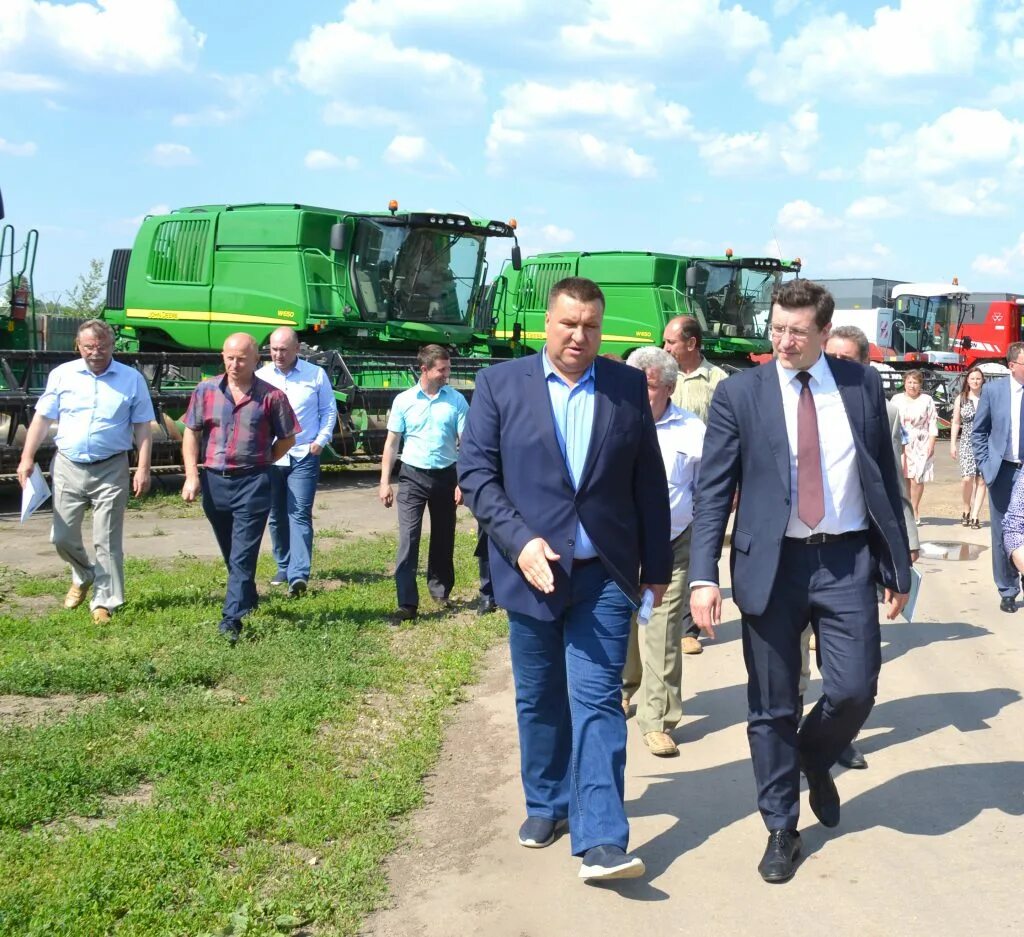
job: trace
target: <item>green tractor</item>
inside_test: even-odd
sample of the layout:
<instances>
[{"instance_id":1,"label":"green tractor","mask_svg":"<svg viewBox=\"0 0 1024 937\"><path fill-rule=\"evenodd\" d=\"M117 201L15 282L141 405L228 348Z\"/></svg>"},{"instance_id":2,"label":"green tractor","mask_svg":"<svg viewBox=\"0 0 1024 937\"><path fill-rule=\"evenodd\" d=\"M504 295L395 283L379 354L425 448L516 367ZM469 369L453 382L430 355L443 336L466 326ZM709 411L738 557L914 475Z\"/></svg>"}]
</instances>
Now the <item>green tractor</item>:
<instances>
[{"instance_id":1,"label":"green tractor","mask_svg":"<svg viewBox=\"0 0 1024 937\"><path fill-rule=\"evenodd\" d=\"M767 331L772 290L785 274L799 274L801 260L784 261L773 258L738 258L729 249L722 257L700 257L629 251L545 253L523 259L518 271L509 263L492 285L488 303L494 330L493 354L509 356L525 350L539 350L544 342L544 316L548 292L554 283L567 276L588 277L599 284L607 298L600 352L627 356L632 350L645 345L660 344L664 325L675 316L685 314L698 318L704 332L704 354L716 364L733 369L751 366L753 356L771 352Z\"/></svg>"},{"instance_id":2,"label":"green tractor","mask_svg":"<svg viewBox=\"0 0 1024 937\"><path fill-rule=\"evenodd\" d=\"M164 433L154 434L154 464L179 465L180 416L198 379L222 370L219 351L228 335L242 330L263 344L274 329L285 324L297 330L306 357L325 367L332 380L341 416L333 447L340 462L376 461L385 435L384 416L396 394L419 379L415 355L424 344L439 343L453 352L452 385L471 393L475 374L486 364L487 335L476 331L485 297L487 243L494 237L513 240L512 257L518 258L514 224L440 212L400 213L394 201L384 213L342 211L296 204L201 205L145 218L132 249L115 249L110 262L103 318L118 331L118 359L141 368L149 381ZM3 353L6 368L29 362L46 368L67 359L68 354L27 351ZM42 389L24 386L22 397ZM9 408L0 394L0 409Z\"/></svg>"}]
</instances>

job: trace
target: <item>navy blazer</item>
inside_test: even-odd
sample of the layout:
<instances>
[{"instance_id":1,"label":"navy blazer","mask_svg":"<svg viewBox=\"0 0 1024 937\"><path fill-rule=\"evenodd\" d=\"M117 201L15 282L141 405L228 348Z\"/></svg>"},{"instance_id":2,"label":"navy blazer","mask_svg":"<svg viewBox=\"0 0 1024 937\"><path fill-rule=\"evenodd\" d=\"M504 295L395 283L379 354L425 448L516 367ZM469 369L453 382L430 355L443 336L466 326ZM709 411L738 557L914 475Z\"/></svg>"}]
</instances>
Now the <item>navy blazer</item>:
<instances>
[{"instance_id":1,"label":"navy blazer","mask_svg":"<svg viewBox=\"0 0 1024 937\"><path fill-rule=\"evenodd\" d=\"M562 615L570 595L569 580L574 553L577 522L581 520L609 574L634 604L639 604L639 582L669 583L672 561L667 483L642 371L600 357L594 361L595 399L592 436L578 491L574 488L558 443L541 353L487 368L478 375L458 461L459 483L468 506L490 539L489 554L495 599L506 610L549 621ZM548 596L531 587L515 563L524 546L535 537L542 537L560 557L554 567L555 589Z\"/></svg>"},{"instance_id":2,"label":"navy blazer","mask_svg":"<svg viewBox=\"0 0 1024 937\"><path fill-rule=\"evenodd\" d=\"M736 486L740 492L733 533L730 563L734 601L745 615L761 615L767 606L778 571L783 541L790 517L791 493L790 450L775 360L734 375L717 386L711 404L696 495L689 573L690 581L718 582L718 563ZM894 458L881 381L875 369L844 360L827 357L853 431L857 464L869 520L869 541L880 584L904 594L910 589L909 545L901 504L901 485Z\"/></svg>"},{"instance_id":3,"label":"navy blazer","mask_svg":"<svg viewBox=\"0 0 1024 937\"><path fill-rule=\"evenodd\" d=\"M1006 377L984 383L981 396L973 423L970 443L973 449L976 463L986 484L990 486L994 483L1001 467L1006 449L1010 441L1012 432L1011 403L1011 377Z\"/></svg>"}]
</instances>

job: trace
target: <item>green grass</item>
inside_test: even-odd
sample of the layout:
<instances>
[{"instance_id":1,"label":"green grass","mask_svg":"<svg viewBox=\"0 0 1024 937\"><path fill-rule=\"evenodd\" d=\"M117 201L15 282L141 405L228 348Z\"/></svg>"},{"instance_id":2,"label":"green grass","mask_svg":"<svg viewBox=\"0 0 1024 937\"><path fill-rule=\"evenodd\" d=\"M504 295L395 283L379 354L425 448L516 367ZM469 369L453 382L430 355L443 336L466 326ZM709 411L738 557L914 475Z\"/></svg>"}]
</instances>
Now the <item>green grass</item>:
<instances>
[{"instance_id":1,"label":"green grass","mask_svg":"<svg viewBox=\"0 0 1024 937\"><path fill-rule=\"evenodd\" d=\"M248 621L242 642L232 650L216 633L225 576L222 563L183 558L168 564L128 561L129 606L107 626L94 626L85 607L69 613L58 607L67 583L63 578L17 578L0 584L14 597L0 605L0 694L88 696L74 712L41 723L0 728L0 935L274 934L307 927L316 935L351 934L386 892L380 862L402 839L402 816L422 801L422 778L434 763L449 707L472 678L483 651L504 629L504 617L436 612L393 632L383 620L396 603L390 574L394 540L348 542L317 554L311 592L299 602L272 593ZM475 593L474 537L459 535L457 599ZM54 611L18 612L20 598L54 596ZM269 558L262 559L260 582L274 572Z\"/></svg>"}]
</instances>

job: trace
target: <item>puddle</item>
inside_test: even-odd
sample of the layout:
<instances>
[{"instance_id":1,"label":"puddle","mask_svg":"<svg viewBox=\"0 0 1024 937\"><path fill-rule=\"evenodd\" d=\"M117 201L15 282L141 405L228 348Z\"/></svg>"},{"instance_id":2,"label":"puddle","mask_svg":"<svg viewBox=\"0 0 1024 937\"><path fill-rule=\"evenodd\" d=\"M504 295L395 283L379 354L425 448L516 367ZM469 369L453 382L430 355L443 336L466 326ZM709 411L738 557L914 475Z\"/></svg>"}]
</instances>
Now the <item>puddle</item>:
<instances>
[{"instance_id":1,"label":"puddle","mask_svg":"<svg viewBox=\"0 0 1024 937\"><path fill-rule=\"evenodd\" d=\"M977 559L988 547L960 541L923 541L920 545L921 558L926 559L946 561L968 561Z\"/></svg>"}]
</instances>

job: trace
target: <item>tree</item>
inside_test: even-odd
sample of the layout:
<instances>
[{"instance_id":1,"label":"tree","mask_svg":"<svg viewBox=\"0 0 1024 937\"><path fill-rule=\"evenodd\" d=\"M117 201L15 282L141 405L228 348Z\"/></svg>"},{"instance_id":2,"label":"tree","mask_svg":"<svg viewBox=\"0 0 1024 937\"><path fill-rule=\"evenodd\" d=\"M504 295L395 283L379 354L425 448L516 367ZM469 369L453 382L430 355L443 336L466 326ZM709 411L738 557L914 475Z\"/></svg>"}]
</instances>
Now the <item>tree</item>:
<instances>
[{"instance_id":1,"label":"tree","mask_svg":"<svg viewBox=\"0 0 1024 937\"><path fill-rule=\"evenodd\" d=\"M79 276L78 282L69 294L67 301L64 305L66 314L83 318L89 318L98 317L103 307L103 295L105 287L104 262L100 259L94 258L89 261L89 269L87 273Z\"/></svg>"}]
</instances>

